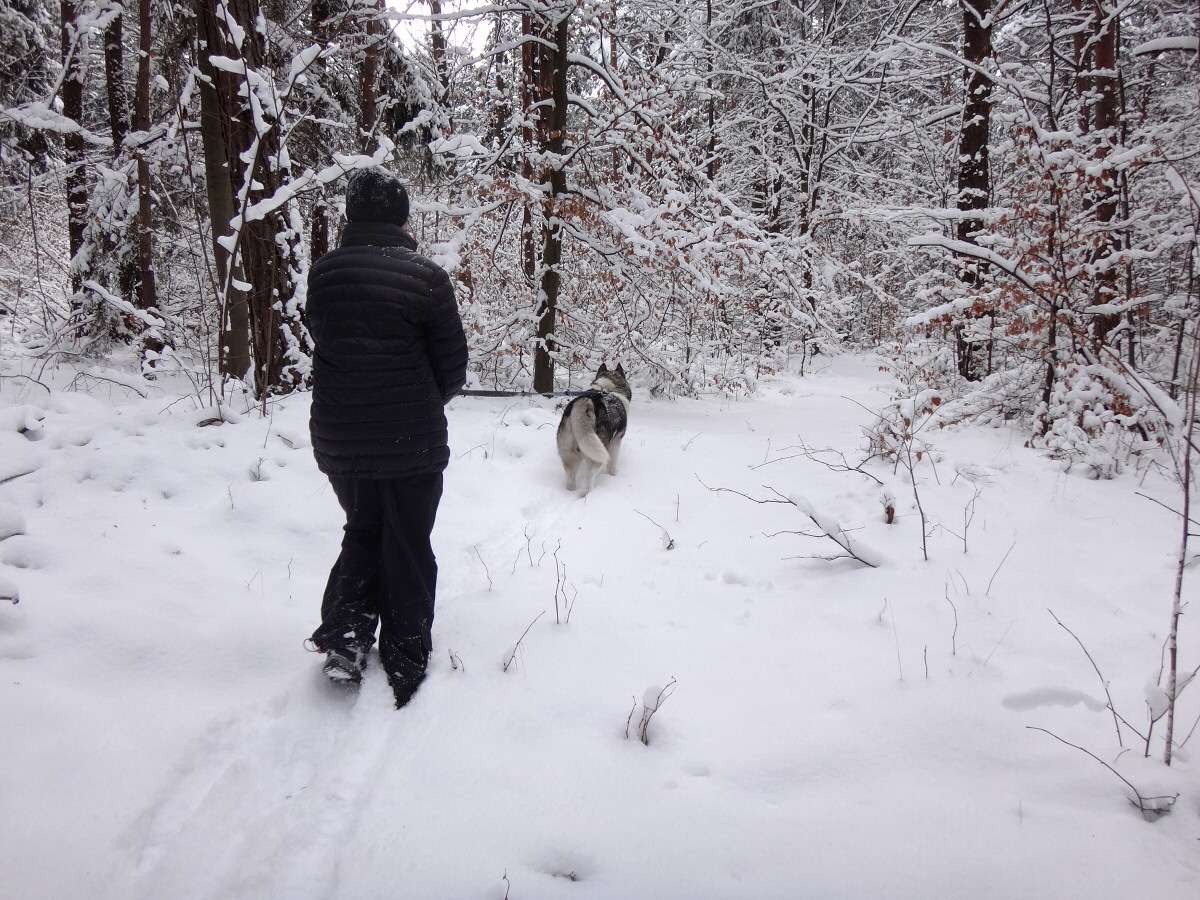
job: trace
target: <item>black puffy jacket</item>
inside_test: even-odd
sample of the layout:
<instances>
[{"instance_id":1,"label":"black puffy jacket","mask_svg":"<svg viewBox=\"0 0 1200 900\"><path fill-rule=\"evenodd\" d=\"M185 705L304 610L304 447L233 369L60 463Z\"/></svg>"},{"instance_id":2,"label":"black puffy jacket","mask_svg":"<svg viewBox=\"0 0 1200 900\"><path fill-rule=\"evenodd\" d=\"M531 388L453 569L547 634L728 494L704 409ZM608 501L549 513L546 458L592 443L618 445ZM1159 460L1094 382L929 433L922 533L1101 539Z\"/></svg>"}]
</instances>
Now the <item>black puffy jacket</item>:
<instances>
[{"instance_id":1,"label":"black puffy jacket","mask_svg":"<svg viewBox=\"0 0 1200 900\"><path fill-rule=\"evenodd\" d=\"M339 248L320 258L309 270L306 319L315 344L310 432L318 467L328 475L368 478L384 478L443 471L449 461L448 434L444 406L465 384L468 350L452 286L445 270L416 253L416 241L399 226L386 222L348 222Z\"/></svg>"}]
</instances>

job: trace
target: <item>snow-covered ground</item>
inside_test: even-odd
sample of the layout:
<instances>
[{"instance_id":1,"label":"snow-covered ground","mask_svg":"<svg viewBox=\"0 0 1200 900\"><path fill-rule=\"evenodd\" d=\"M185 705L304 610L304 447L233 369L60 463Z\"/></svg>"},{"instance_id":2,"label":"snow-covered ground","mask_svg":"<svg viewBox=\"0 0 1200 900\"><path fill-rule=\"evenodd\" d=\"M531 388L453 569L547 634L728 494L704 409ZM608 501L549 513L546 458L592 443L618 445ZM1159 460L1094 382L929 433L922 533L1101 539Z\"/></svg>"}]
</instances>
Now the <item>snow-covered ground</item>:
<instances>
[{"instance_id":1,"label":"snow-covered ground","mask_svg":"<svg viewBox=\"0 0 1200 900\"><path fill-rule=\"evenodd\" d=\"M927 562L908 473L873 462L864 474L830 469L799 453L800 444L841 450L857 464L869 413L889 399L886 379L871 362L842 356L805 377L777 376L747 399L651 400L637 390L620 470L583 499L566 493L553 442L558 410L552 400L459 398L450 405L453 456L435 538L441 573L431 675L410 705L398 712L376 663L356 697L323 683L319 657L303 650L340 537L340 509L310 456L302 394L218 424L198 400L151 384L147 398L95 377L54 393L23 378L0 378L0 588L21 593L19 606L0 601L0 890L3 898L314 898L864 898L1151 898L1200 897L1200 792L1195 737L1164 767L1159 722L1149 758L1128 729L1120 746L1098 667L1118 712L1143 730L1164 654L1179 528L1178 487L1155 470L1094 482L1025 447L1017 431L956 428L927 435L937 452L918 465L920 499L930 528ZM849 530L875 569L843 558L803 514L791 496ZM1144 795L1179 795L1171 814L1150 823L1130 804L1124 777ZM1200 660L1200 625L1185 615L1180 658L1189 672ZM1180 698L1180 738L1200 715L1200 688ZM641 743L643 704L662 696ZM897 498L897 523L884 523L885 492Z\"/></svg>"}]
</instances>

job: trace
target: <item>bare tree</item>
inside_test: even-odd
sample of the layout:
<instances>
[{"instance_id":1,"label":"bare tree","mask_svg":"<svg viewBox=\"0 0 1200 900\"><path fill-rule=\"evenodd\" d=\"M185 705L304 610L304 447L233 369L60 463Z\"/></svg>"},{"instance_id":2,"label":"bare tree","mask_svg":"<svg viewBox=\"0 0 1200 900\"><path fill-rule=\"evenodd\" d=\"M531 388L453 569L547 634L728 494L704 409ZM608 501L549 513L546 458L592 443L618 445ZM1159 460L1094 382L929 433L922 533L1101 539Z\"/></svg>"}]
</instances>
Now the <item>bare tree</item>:
<instances>
[{"instance_id":1,"label":"bare tree","mask_svg":"<svg viewBox=\"0 0 1200 900\"><path fill-rule=\"evenodd\" d=\"M241 261L231 253L232 223L237 211L233 181L230 172L229 128L218 93L218 76L210 58L218 44L210 31L218 27L207 0L194 0L197 26L197 67L202 77L198 85L201 133L208 209L211 223L212 247L217 279L215 287L218 300L219 340L219 371L222 376L242 379L249 374L251 365L249 310Z\"/></svg>"},{"instance_id":2,"label":"bare tree","mask_svg":"<svg viewBox=\"0 0 1200 900\"><path fill-rule=\"evenodd\" d=\"M63 71L60 91L63 115L77 126L64 134L65 161L65 179L68 213L68 233L71 258L76 258L83 247L88 201L85 154L86 144L80 130L83 124L84 96L84 73L82 45L87 38L79 23L79 4L74 0L60 0L61 24L61 46ZM83 277L80 271L73 267L70 279L71 294L78 294L82 287Z\"/></svg>"},{"instance_id":3,"label":"bare tree","mask_svg":"<svg viewBox=\"0 0 1200 900\"><path fill-rule=\"evenodd\" d=\"M961 215L955 228L958 241L974 244L985 224L977 213L990 205L989 139L993 84L988 68L992 50L992 0L960 0L963 21L964 97L958 152L959 161L957 207ZM963 377L975 380L990 371L991 361L987 360L986 370L980 365L978 354L982 344L969 334L970 324L960 321L955 327L959 372ZM986 263L976 258L962 258L958 274L965 290L970 292L979 286ZM974 309L975 316L984 315L993 321L994 312Z\"/></svg>"},{"instance_id":4,"label":"bare tree","mask_svg":"<svg viewBox=\"0 0 1200 900\"><path fill-rule=\"evenodd\" d=\"M544 197L541 271L536 311L537 323L533 380L534 391L550 393L555 385L552 356L561 274L563 236L557 206L567 187L563 156L565 144L567 117L568 24L573 7L572 3L540 8L532 16L532 33L535 40L526 43L527 75L533 92L537 152L545 161L542 174Z\"/></svg>"},{"instance_id":5,"label":"bare tree","mask_svg":"<svg viewBox=\"0 0 1200 900\"><path fill-rule=\"evenodd\" d=\"M137 293L140 307L144 310L157 309L158 301L154 274L152 199L150 180L150 169L146 146L151 128L150 103L151 64L153 54L151 0L139 0L139 54L135 93L133 129L140 134L140 146L134 150L137 160L138 196L138 211L136 219L136 241L139 265L139 285Z\"/></svg>"},{"instance_id":6,"label":"bare tree","mask_svg":"<svg viewBox=\"0 0 1200 900\"><path fill-rule=\"evenodd\" d=\"M293 279L299 268L294 259L296 236L288 219L288 203L273 200L289 176L280 154L279 100L271 79L262 73L267 49L258 0L203 0L203 34L207 44L200 52L236 63L212 67L217 127L225 145L224 174L235 204L229 237L231 262L223 288L244 291L247 305L253 384L257 397L292 388L303 375L295 367L297 353L306 353L308 340L292 303L296 288ZM206 149L206 157L219 165L216 151ZM235 283L238 267L246 280ZM203 133L213 137L211 127Z\"/></svg>"},{"instance_id":7,"label":"bare tree","mask_svg":"<svg viewBox=\"0 0 1200 900\"><path fill-rule=\"evenodd\" d=\"M110 130L112 137L114 153L119 153L130 127L129 105L124 76L124 9L117 6L103 37L106 88Z\"/></svg>"}]
</instances>

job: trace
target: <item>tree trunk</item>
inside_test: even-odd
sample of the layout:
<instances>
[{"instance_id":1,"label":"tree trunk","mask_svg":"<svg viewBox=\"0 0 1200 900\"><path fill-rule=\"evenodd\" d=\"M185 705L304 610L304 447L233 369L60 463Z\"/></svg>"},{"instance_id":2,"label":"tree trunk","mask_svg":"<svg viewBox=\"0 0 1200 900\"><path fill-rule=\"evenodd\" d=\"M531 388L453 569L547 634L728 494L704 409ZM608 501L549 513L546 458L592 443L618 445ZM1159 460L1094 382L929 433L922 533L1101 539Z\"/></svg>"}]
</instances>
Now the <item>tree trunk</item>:
<instances>
[{"instance_id":1,"label":"tree trunk","mask_svg":"<svg viewBox=\"0 0 1200 900\"><path fill-rule=\"evenodd\" d=\"M140 309L154 309L158 306L153 264L152 197L150 187L150 171L144 144L137 151L138 195L139 203L136 221L140 284L137 293ZM152 45L151 22L151 0L140 0L139 19L139 60L135 91L134 130L141 133L143 142L150 129L150 65Z\"/></svg>"},{"instance_id":2,"label":"tree trunk","mask_svg":"<svg viewBox=\"0 0 1200 900\"><path fill-rule=\"evenodd\" d=\"M708 135L706 145L706 160L705 169L707 179L711 182L715 179L717 171L716 146L716 95L714 87L713 74L714 68L711 53L706 62L707 75L706 84L709 94L706 105ZM711 38L712 30L712 0L706 0L705 36Z\"/></svg>"},{"instance_id":3,"label":"tree trunk","mask_svg":"<svg viewBox=\"0 0 1200 900\"><path fill-rule=\"evenodd\" d=\"M1090 118L1095 130L1097 160L1104 163L1119 140L1120 110L1117 73L1117 48L1118 14L1102 0L1090 0L1091 63L1089 77L1094 104ZM1120 248L1119 237L1109 229L1117 213L1119 197L1116 173L1104 166L1102 177L1089 201L1093 208L1098 234L1094 261L1098 262L1119 252ZM1093 286L1092 305L1113 304L1119 301L1118 272L1115 266L1102 266ZM1090 324L1091 337L1097 347L1107 343L1108 335L1122 321L1119 313L1106 313L1094 316Z\"/></svg>"},{"instance_id":4,"label":"tree trunk","mask_svg":"<svg viewBox=\"0 0 1200 900\"><path fill-rule=\"evenodd\" d=\"M83 246L88 207L88 194L85 165L85 141L79 131L64 134L64 164L68 214L68 229L69 251L72 262L70 270L70 288L73 295L81 291L83 276L74 262ZM84 76L82 62L82 47L78 46L78 6L75 0L61 0L60 9L62 62L65 70L61 88L62 114L79 126L83 127Z\"/></svg>"},{"instance_id":5,"label":"tree trunk","mask_svg":"<svg viewBox=\"0 0 1200 900\"><path fill-rule=\"evenodd\" d=\"M307 353L305 335L292 304L295 288L290 275L294 271L293 248L287 207L247 219L246 212L257 203L275 195L287 175L279 164L279 127L272 117L273 111L264 106L258 110L258 122L243 97L248 96L247 83L254 72L262 69L266 58L265 35L254 25L260 21L259 0L224 0L225 13L245 29L240 47L230 39L216 12L217 0L204 2L208 51L243 63L244 73L214 68L213 75L219 122L226 145L227 176L237 205L235 220L238 224L230 260L245 273L254 389L257 397L294 388L301 375L293 366L297 355ZM268 125L260 131L257 122Z\"/></svg>"},{"instance_id":6,"label":"tree trunk","mask_svg":"<svg viewBox=\"0 0 1200 900\"><path fill-rule=\"evenodd\" d=\"M315 261L327 253L330 248L330 204L322 193L314 201L311 214L309 252L311 261ZM311 29L314 39L324 47L328 47L334 38L333 20L336 8L334 0L313 0L311 7ZM327 68L325 58L321 57L314 64L324 76ZM313 126L320 131L323 126Z\"/></svg>"},{"instance_id":7,"label":"tree trunk","mask_svg":"<svg viewBox=\"0 0 1200 900\"><path fill-rule=\"evenodd\" d=\"M972 214L986 209L990 201L989 141L992 80L984 68L991 54L991 0L960 0L964 27L965 92L962 125L959 138L957 208L962 214L956 226L956 239L973 244L984 225L981 218ZM981 356L981 345L967 337L967 323L958 323L955 328L959 373L968 380L978 380L985 373L980 362L986 362L987 356ZM959 259L958 278L968 292L977 290L981 282L982 265L977 259Z\"/></svg>"},{"instance_id":8,"label":"tree trunk","mask_svg":"<svg viewBox=\"0 0 1200 900\"><path fill-rule=\"evenodd\" d=\"M546 190L544 209L542 264L537 309L537 339L535 347L533 389L542 394L552 393L554 384L554 336L561 276L562 229L557 217L557 200L566 190L566 180L561 157L564 148L568 97L567 86L568 11L559 22L555 23L542 19L541 37L553 45L539 44L541 95L551 102L540 104L538 117L539 151L550 163L542 181Z\"/></svg>"},{"instance_id":9,"label":"tree trunk","mask_svg":"<svg viewBox=\"0 0 1200 900\"><path fill-rule=\"evenodd\" d=\"M368 151L373 140L372 136L377 125L377 110L380 46L383 32L381 20L383 13L383 0L375 0L366 21L364 57L360 72L360 102L359 113L360 149L364 152Z\"/></svg>"},{"instance_id":10,"label":"tree trunk","mask_svg":"<svg viewBox=\"0 0 1200 900\"><path fill-rule=\"evenodd\" d=\"M237 211L229 167L228 128L223 120L215 85L216 73L209 59L213 44L208 31L214 19L206 14L207 0L196 0L199 71L204 77L199 80L201 134L205 167L205 179L212 233L213 251L217 272L220 307L219 372L225 378L247 379L250 371L249 314L246 293L238 286L245 281L238 260L231 273L227 240L233 233L231 223Z\"/></svg>"},{"instance_id":11,"label":"tree trunk","mask_svg":"<svg viewBox=\"0 0 1200 900\"><path fill-rule=\"evenodd\" d=\"M124 59L124 8L116 5L117 13L105 31L103 38L106 90L110 130L113 143L112 158L118 166L123 162L125 140L131 127L128 90L125 82ZM139 267L135 258L123 248L106 228L99 236L98 252L110 257L120 256L116 262L117 288L122 298L136 302L135 290L139 279Z\"/></svg>"},{"instance_id":12,"label":"tree trunk","mask_svg":"<svg viewBox=\"0 0 1200 900\"><path fill-rule=\"evenodd\" d=\"M522 179L527 184L532 184L534 175L531 157L534 138L534 131L530 124L535 113L534 107L539 100L539 90L540 80L538 74L540 55L535 44L529 39L534 35L532 15L526 12L522 16L522 75L521 86L522 128ZM536 279L537 251L534 235L531 204L527 198L522 207L522 263L527 285L532 285Z\"/></svg>"},{"instance_id":13,"label":"tree trunk","mask_svg":"<svg viewBox=\"0 0 1200 900\"><path fill-rule=\"evenodd\" d=\"M440 107L445 107L450 92L448 63L446 58L447 44L441 20L442 8L440 0L427 0L432 17L430 24L430 46L437 78L439 93L436 104Z\"/></svg>"},{"instance_id":14,"label":"tree trunk","mask_svg":"<svg viewBox=\"0 0 1200 900\"><path fill-rule=\"evenodd\" d=\"M130 124L129 119L128 98L124 78L123 45L123 19L124 13L122 9L113 19L104 33L104 54L108 110L113 147L113 158L119 157Z\"/></svg>"}]
</instances>

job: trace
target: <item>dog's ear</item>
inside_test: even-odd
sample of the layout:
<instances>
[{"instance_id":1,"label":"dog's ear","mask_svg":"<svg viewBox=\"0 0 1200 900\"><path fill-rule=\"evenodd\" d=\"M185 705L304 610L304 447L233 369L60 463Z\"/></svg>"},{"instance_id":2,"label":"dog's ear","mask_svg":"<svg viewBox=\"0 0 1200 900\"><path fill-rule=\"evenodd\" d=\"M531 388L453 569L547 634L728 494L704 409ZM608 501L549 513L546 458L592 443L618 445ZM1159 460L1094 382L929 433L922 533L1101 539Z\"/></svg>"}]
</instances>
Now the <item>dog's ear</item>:
<instances>
[{"instance_id":1,"label":"dog's ear","mask_svg":"<svg viewBox=\"0 0 1200 900\"><path fill-rule=\"evenodd\" d=\"M605 363L602 362L599 367L597 371L597 377L609 373Z\"/></svg>"},{"instance_id":2,"label":"dog's ear","mask_svg":"<svg viewBox=\"0 0 1200 900\"><path fill-rule=\"evenodd\" d=\"M615 372L623 378L625 377L625 372L624 372L622 364L618 363Z\"/></svg>"}]
</instances>

